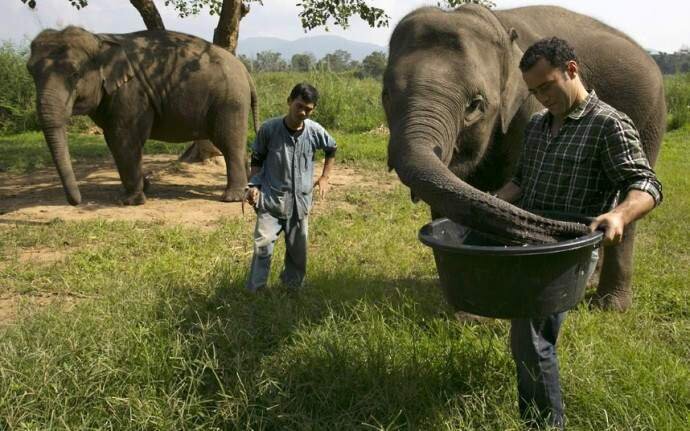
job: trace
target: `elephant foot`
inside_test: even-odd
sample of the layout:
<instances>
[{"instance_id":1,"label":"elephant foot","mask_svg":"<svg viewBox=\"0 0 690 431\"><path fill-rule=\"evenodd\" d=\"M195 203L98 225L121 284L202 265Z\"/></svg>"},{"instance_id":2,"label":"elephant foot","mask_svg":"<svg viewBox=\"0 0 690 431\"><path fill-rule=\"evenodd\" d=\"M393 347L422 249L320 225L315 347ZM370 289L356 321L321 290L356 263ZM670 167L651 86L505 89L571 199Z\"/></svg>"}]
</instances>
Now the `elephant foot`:
<instances>
[{"instance_id":1,"label":"elephant foot","mask_svg":"<svg viewBox=\"0 0 690 431\"><path fill-rule=\"evenodd\" d=\"M604 293L596 292L590 303L592 307L606 311L626 312L632 305L632 291L619 291L612 293Z\"/></svg>"},{"instance_id":2,"label":"elephant foot","mask_svg":"<svg viewBox=\"0 0 690 431\"><path fill-rule=\"evenodd\" d=\"M241 189L226 189L221 198L222 202L240 202L244 199L245 193L244 187Z\"/></svg>"},{"instance_id":3,"label":"elephant foot","mask_svg":"<svg viewBox=\"0 0 690 431\"><path fill-rule=\"evenodd\" d=\"M144 193L143 192L139 192L134 194L126 196L121 200L122 204L126 206L133 205L141 205L145 203L146 201L146 197Z\"/></svg>"}]
</instances>

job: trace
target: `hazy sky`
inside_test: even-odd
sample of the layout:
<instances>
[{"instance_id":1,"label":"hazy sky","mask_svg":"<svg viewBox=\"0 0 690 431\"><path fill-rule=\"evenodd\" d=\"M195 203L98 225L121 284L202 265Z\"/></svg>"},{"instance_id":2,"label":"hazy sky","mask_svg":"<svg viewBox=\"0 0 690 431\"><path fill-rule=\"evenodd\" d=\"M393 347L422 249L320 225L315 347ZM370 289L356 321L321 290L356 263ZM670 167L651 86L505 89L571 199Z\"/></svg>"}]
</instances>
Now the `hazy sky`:
<instances>
[{"instance_id":1,"label":"hazy sky","mask_svg":"<svg viewBox=\"0 0 690 431\"><path fill-rule=\"evenodd\" d=\"M645 48L673 52L690 44L690 0L655 0L651 1L611 0L495 0L498 9L537 4L549 4L558 5L593 16L627 33ZM79 25L96 32L129 32L145 28L143 22L128 0L89 0L89 6L80 11L72 8L67 0L37 0L38 8L32 11L18 0L1 0L0 13L0 40L12 39L16 42L33 38L41 29L63 27L70 24ZM299 0L264 0L264 7L254 2L251 13L241 22L240 39L257 36L271 36L292 40L305 36L297 15L299 9L295 4ZM353 19L348 30L333 27L329 33L320 28L306 34L310 35L324 34L335 34L354 40L374 43L385 46L395 23L411 10L419 6L436 4L435 0L370 0L371 4L385 9L391 18L390 27L382 29L371 29L359 19ZM217 19L205 12L196 17L181 19L172 8L164 6L164 0L155 0L167 29L191 33L211 40Z\"/></svg>"}]
</instances>

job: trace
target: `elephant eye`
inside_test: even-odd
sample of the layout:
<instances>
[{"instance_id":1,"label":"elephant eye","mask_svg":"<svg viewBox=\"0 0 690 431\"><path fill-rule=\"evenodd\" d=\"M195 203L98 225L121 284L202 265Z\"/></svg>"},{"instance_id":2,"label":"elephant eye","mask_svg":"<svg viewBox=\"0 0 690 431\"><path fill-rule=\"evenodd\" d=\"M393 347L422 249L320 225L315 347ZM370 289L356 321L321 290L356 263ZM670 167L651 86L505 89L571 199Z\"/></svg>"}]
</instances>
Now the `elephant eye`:
<instances>
[{"instance_id":1,"label":"elephant eye","mask_svg":"<svg viewBox=\"0 0 690 431\"><path fill-rule=\"evenodd\" d=\"M469 103L466 107L464 119L465 126L469 126L481 118L484 113L484 99L482 95L476 95Z\"/></svg>"},{"instance_id":2,"label":"elephant eye","mask_svg":"<svg viewBox=\"0 0 690 431\"><path fill-rule=\"evenodd\" d=\"M478 109L483 109L483 105L484 99L481 95L476 95L473 99L468 105L466 110L469 112L475 111Z\"/></svg>"}]
</instances>

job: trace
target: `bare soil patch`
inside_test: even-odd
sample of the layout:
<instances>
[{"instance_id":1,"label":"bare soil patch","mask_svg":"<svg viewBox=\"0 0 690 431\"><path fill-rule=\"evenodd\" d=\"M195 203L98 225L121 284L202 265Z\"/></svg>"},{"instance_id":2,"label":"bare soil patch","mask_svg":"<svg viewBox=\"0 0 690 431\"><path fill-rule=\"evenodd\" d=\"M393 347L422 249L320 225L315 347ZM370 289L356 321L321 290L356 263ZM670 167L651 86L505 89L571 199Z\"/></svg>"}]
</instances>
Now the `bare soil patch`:
<instances>
[{"instance_id":1,"label":"bare soil patch","mask_svg":"<svg viewBox=\"0 0 690 431\"><path fill-rule=\"evenodd\" d=\"M30 314L48 306L56 306L60 307L61 311L71 311L74 307L82 298L71 295L53 294L41 293L39 294L24 295L19 294L0 296L0 326L8 325L15 321L20 314L25 312Z\"/></svg>"},{"instance_id":2,"label":"bare soil patch","mask_svg":"<svg viewBox=\"0 0 690 431\"><path fill-rule=\"evenodd\" d=\"M52 167L35 171L29 175L0 173L0 225L25 224L43 224L55 219L74 221L98 219L138 221L149 221L164 224L180 224L201 227L213 227L221 218L242 216L241 203L223 203L219 199L226 183L226 172L222 158L215 158L206 163L187 164L178 162L175 155L144 156L145 169L151 179L151 187L147 194L147 202L140 206L124 206L119 203L122 191L122 186L114 164L110 161L95 163L74 163L74 168L82 196L82 205L70 206L67 202L56 170ZM330 182L331 186L330 198L315 203L317 212L337 203L335 197L349 187L363 187L379 189L390 189L399 182L394 174L377 173L374 178L370 172L361 172L352 168L337 165ZM322 167L317 165L316 172L320 172Z\"/></svg>"}]
</instances>

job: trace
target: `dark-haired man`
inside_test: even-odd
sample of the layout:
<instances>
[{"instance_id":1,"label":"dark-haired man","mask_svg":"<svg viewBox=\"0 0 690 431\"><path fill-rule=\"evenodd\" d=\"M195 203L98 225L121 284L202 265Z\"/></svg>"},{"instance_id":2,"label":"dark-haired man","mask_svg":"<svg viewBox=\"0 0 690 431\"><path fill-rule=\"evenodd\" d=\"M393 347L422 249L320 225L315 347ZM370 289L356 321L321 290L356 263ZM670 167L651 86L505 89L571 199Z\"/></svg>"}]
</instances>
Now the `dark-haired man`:
<instances>
[{"instance_id":1,"label":"dark-haired man","mask_svg":"<svg viewBox=\"0 0 690 431\"><path fill-rule=\"evenodd\" d=\"M324 197L329 188L328 181L335 161L336 143L321 125L309 119L317 104L319 96L318 92L312 85L300 83L293 88L287 100L288 112L286 116L273 118L263 123L252 146L250 179L246 199L256 209L257 219L254 235L254 251L246 287L250 292L256 292L266 287L275 242L280 233L284 232L286 245L285 266L280 276L282 283L290 289L295 290L302 286L306 274L308 226L308 216L312 201L312 187L319 187L320 196ZM321 176L313 183L314 160L318 149L325 151L325 161Z\"/></svg>"},{"instance_id":2,"label":"dark-haired man","mask_svg":"<svg viewBox=\"0 0 690 431\"><path fill-rule=\"evenodd\" d=\"M598 99L594 91L588 92L581 81L578 61L573 49L562 39L552 38L539 41L526 50L520 63L523 78L529 90L546 109L534 115L526 128L520 167L515 177L497 192L497 196L531 211L555 211L592 217L591 230L599 228L604 231L604 245L613 245L621 242L625 226L642 217L662 201L661 185L644 155L637 130L629 117ZM516 319L511 322L511 348L517 369L519 404L522 417L533 423L545 422L562 429L564 425L563 409L556 351L556 341L566 313L558 313L544 318ZM590 273L597 259L594 254Z\"/></svg>"}]
</instances>

